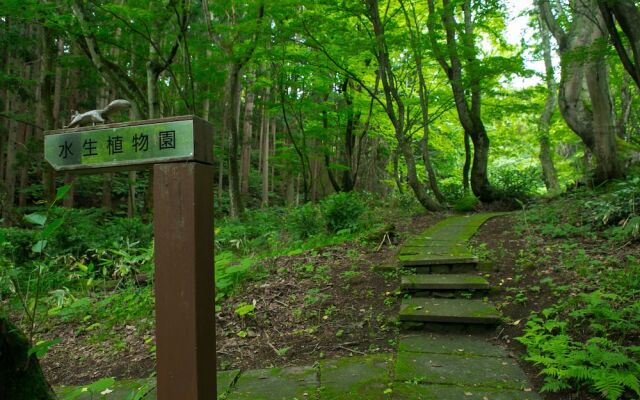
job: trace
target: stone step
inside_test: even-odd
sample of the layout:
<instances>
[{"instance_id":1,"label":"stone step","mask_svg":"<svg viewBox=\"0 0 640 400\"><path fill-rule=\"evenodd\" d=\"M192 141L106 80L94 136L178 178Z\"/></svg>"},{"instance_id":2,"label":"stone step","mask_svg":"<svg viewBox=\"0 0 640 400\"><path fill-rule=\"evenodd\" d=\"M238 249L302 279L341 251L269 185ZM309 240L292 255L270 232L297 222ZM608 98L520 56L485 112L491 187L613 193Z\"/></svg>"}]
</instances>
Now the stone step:
<instances>
[{"instance_id":1,"label":"stone step","mask_svg":"<svg viewBox=\"0 0 640 400\"><path fill-rule=\"evenodd\" d=\"M473 273L477 271L477 263L459 263L457 264L443 264L433 265L411 266L404 266L403 268L417 274L460 274Z\"/></svg>"},{"instance_id":2,"label":"stone step","mask_svg":"<svg viewBox=\"0 0 640 400\"><path fill-rule=\"evenodd\" d=\"M400 309L400 314L399 319L403 321L426 322L452 323L465 324L496 324L500 322L500 314L492 304L480 300L464 299L445 299L415 298L403 299Z\"/></svg>"},{"instance_id":3,"label":"stone step","mask_svg":"<svg viewBox=\"0 0 640 400\"><path fill-rule=\"evenodd\" d=\"M415 274L402 276L401 281L401 289L406 291L425 290L488 290L490 286L488 281L480 276L468 274Z\"/></svg>"},{"instance_id":4,"label":"stone step","mask_svg":"<svg viewBox=\"0 0 640 400\"><path fill-rule=\"evenodd\" d=\"M436 254L421 253L417 254L402 254L398 256L401 266L423 266L440 265L444 264L448 265L459 264L477 264L478 260L477 256L469 255L443 254Z\"/></svg>"}]
</instances>

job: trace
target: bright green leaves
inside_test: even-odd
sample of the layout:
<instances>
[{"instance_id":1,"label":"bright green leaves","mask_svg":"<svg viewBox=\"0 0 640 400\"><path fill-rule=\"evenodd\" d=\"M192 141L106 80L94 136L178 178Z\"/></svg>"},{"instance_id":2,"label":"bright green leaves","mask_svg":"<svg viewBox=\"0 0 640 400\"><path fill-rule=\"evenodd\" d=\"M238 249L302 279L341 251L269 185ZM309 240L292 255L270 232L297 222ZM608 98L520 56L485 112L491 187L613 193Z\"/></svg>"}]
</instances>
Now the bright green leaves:
<instances>
[{"instance_id":1,"label":"bright green leaves","mask_svg":"<svg viewBox=\"0 0 640 400\"><path fill-rule=\"evenodd\" d=\"M33 213L25 216L24 219L28 222L35 225L41 226L41 227L45 225L47 219L46 215L45 215L38 213Z\"/></svg>"}]
</instances>

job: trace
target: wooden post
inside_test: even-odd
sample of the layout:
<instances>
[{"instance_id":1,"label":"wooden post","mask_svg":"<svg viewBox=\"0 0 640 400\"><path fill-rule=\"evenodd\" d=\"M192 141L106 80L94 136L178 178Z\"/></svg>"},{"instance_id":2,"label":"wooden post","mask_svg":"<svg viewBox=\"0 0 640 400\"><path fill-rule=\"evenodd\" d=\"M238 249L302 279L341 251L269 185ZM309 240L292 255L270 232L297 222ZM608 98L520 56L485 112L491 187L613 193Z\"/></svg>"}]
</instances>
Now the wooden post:
<instances>
[{"instance_id":1,"label":"wooden post","mask_svg":"<svg viewBox=\"0 0 640 400\"><path fill-rule=\"evenodd\" d=\"M159 400L214 400L216 396L215 325L214 316L215 312L213 234L213 186L214 178L212 166L195 162L182 163L154 164L154 204L156 327L157 361L157 391Z\"/></svg>"},{"instance_id":2,"label":"wooden post","mask_svg":"<svg viewBox=\"0 0 640 400\"><path fill-rule=\"evenodd\" d=\"M212 400L216 398L215 309L213 191L213 134L211 125L193 115L170 118L76 128L45 132L45 158L56 171L63 171L67 174L78 173L100 173L153 167L153 200L154 206L157 373L157 399L162 400Z\"/></svg>"}]
</instances>

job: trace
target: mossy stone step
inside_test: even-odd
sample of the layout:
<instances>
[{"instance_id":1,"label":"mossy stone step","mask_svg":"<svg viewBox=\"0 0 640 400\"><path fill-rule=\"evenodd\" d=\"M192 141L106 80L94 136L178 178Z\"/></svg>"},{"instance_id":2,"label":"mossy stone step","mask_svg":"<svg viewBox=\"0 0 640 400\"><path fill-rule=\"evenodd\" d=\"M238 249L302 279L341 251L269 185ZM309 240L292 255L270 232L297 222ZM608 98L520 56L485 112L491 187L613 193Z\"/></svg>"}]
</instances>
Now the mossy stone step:
<instances>
[{"instance_id":1,"label":"mossy stone step","mask_svg":"<svg viewBox=\"0 0 640 400\"><path fill-rule=\"evenodd\" d=\"M449 265L458 264L474 264L478 262L478 258L472 255L442 254L433 254L421 253L419 254L415 254L399 255L399 260L402 266L424 266L445 264Z\"/></svg>"},{"instance_id":2,"label":"mossy stone step","mask_svg":"<svg viewBox=\"0 0 640 400\"><path fill-rule=\"evenodd\" d=\"M477 271L477 263L462 263L458 264L446 264L428 265L408 266L404 266L404 269L412 272L416 274L460 274L473 273Z\"/></svg>"},{"instance_id":3,"label":"mossy stone step","mask_svg":"<svg viewBox=\"0 0 640 400\"><path fill-rule=\"evenodd\" d=\"M468 274L417 274L411 275L401 276L401 289L404 290L488 290L490 286L488 281L480 276Z\"/></svg>"},{"instance_id":4,"label":"mossy stone step","mask_svg":"<svg viewBox=\"0 0 640 400\"><path fill-rule=\"evenodd\" d=\"M403 321L426 322L452 323L465 324L496 324L500 322L500 314L492 304L480 300L466 299L443 299L421 298L412 298L408 299L403 299L400 309L399 319Z\"/></svg>"}]
</instances>

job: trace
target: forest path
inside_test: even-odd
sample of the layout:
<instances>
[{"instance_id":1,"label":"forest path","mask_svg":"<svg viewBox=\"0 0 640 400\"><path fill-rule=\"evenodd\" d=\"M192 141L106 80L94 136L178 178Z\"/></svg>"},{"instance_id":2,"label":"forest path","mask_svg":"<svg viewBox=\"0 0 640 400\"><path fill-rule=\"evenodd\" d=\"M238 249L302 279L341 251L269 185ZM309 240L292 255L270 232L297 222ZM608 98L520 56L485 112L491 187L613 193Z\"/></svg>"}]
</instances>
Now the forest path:
<instances>
[{"instance_id":1,"label":"forest path","mask_svg":"<svg viewBox=\"0 0 640 400\"><path fill-rule=\"evenodd\" d=\"M401 289L405 295L400 310L400 320L421 328L419 331L405 334L400 337L394 372L395 394L393 398L402 399L429 399L452 400L460 399L527 400L541 398L532 389L527 377L514 358L510 358L505 350L491 341L495 336L495 326L500 323L501 317L494 305L485 300L486 292L492 288L479 270L478 259L466 245L484 222L505 213L480 213L470 215L450 217L408 240L400 251L399 260L404 273L401 279Z\"/></svg>"},{"instance_id":2,"label":"forest path","mask_svg":"<svg viewBox=\"0 0 640 400\"><path fill-rule=\"evenodd\" d=\"M482 213L448 218L406 241L399 253L401 268L412 272L401 277L401 288L406 294L401 307L400 318L407 328L421 328L408 330L399 336L397 352L321 360L310 366L262 369L243 371L218 371L217 376L218 399L237 400L344 400L356 398L365 399L419 400L540 400L539 396L532 389L527 377L514 358L494 342L496 324L500 323L500 314L482 298L490 286L478 269L478 259L467 246L467 242L487 220L503 213ZM155 379L119 382L107 399L128 399L131 391L145 384L152 389L155 385ZM58 388L61 397L77 388ZM155 399L156 395L153 389L143 399Z\"/></svg>"}]
</instances>

